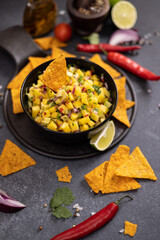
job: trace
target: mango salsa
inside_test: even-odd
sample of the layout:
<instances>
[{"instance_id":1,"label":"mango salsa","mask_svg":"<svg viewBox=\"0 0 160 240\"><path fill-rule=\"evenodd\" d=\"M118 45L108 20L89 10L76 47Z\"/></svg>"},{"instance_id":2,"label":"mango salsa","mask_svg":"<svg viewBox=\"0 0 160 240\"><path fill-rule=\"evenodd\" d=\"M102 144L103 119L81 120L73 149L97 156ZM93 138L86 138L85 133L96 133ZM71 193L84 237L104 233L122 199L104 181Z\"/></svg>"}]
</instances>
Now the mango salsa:
<instances>
[{"instance_id":1,"label":"mango salsa","mask_svg":"<svg viewBox=\"0 0 160 240\"><path fill-rule=\"evenodd\" d=\"M86 70L80 69L76 66L67 66L67 84L59 89L55 92L47 87L41 80L41 75L38 76L37 83L35 83L31 86L26 94L28 98L28 110L32 117L37 123L42 125L47 128L54 131L67 132L65 133L85 131L96 126L104 121L110 111L112 104L110 96L110 90L105 87L103 82L101 81L101 77L96 75L92 70Z\"/></svg>"}]
</instances>

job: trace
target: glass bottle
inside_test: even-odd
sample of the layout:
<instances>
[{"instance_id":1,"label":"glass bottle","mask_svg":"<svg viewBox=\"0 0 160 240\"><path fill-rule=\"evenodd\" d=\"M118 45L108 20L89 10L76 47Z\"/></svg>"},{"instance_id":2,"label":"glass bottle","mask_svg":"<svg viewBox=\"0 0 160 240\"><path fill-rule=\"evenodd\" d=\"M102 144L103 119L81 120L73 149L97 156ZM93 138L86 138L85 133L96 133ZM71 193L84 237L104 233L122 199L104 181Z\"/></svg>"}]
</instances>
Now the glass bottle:
<instances>
[{"instance_id":1,"label":"glass bottle","mask_svg":"<svg viewBox=\"0 0 160 240\"><path fill-rule=\"evenodd\" d=\"M23 25L26 30L32 37L36 37L41 36L47 33L53 29L55 25L57 16L57 6L54 0L28 0L27 4L24 11L23 20Z\"/></svg>"}]
</instances>

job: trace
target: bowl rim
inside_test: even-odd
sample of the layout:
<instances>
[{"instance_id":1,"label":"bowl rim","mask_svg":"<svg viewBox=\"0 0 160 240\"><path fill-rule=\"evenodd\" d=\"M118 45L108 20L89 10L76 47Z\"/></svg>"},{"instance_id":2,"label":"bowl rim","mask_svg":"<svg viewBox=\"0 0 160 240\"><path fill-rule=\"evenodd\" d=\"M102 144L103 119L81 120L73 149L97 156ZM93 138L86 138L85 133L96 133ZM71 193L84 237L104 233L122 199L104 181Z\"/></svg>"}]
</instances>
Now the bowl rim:
<instances>
[{"instance_id":1,"label":"bowl rim","mask_svg":"<svg viewBox=\"0 0 160 240\"><path fill-rule=\"evenodd\" d=\"M77 17L83 20L87 20L91 19L91 20L103 17L104 16L109 12L110 8L110 4L109 0L104 0L105 4L104 2L104 6L107 6L103 8L101 12L90 14L92 15L85 15L78 12L78 10L76 10L73 6L73 1L75 0L67 0L67 6L68 12L76 17Z\"/></svg>"},{"instance_id":2,"label":"bowl rim","mask_svg":"<svg viewBox=\"0 0 160 240\"><path fill-rule=\"evenodd\" d=\"M44 130L49 133L52 133L65 136L74 135L72 136L79 134L77 135L81 135L85 133L87 134L88 133L89 135L89 132L97 130L98 128L103 129L103 125L108 121L109 121L113 114L116 108L118 99L118 93L116 85L114 80L108 72L103 68L97 64L87 59L83 59L78 57L65 57L67 63L67 59L71 59L76 60L85 61L94 65L96 65L96 66L106 72L104 73L109 76L109 77L113 83L115 90L115 96L116 94L115 100L115 104L112 110L111 112L110 110L109 116L107 116L105 120L96 126L84 131L76 132L69 132L69 133L57 131L52 130L47 128L48 127L43 126L35 121L31 116L25 107L23 101L23 94L24 90L26 91L24 88L25 85L27 81L34 72L36 72L40 71L39 68L43 68L44 65L47 65L46 68L54 59L47 61L41 64L32 70L25 78L21 87L20 94L20 99L22 107L24 111L31 121L43 130Z\"/></svg>"}]
</instances>

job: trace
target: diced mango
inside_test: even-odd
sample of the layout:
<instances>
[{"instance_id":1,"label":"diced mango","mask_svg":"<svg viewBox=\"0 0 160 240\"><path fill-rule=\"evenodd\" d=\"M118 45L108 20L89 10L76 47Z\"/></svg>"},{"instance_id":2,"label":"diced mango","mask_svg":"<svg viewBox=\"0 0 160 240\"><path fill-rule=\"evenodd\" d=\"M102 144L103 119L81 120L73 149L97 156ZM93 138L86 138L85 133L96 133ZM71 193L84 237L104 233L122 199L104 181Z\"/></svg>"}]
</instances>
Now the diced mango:
<instances>
[{"instance_id":1,"label":"diced mango","mask_svg":"<svg viewBox=\"0 0 160 240\"><path fill-rule=\"evenodd\" d=\"M75 90L74 95L79 96L81 96L81 88L78 86L76 86Z\"/></svg>"},{"instance_id":2,"label":"diced mango","mask_svg":"<svg viewBox=\"0 0 160 240\"><path fill-rule=\"evenodd\" d=\"M75 99L72 93L70 91L68 95L70 101L74 101Z\"/></svg>"},{"instance_id":3,"label":"diced mango","mask_svg":"<svg viewBox=\"0 0 160 240\"><path fill-rule=\"evenodd\" d=\"M88 122L88 124L91 128L92 127L95 125L95 122L91 120Z\"/></svg>"},{"instance_id":4,"label":"diced mango","mask_svg":"<svg viewBox=\"0 0 160 240\"><path fill-rule=\"evenodd\" d=\"M41 103L41 108L42 110L46 110L49 109L49 105L45 105L42 101Z\"/></svg>"},{"instance_id":5,"label":"diced mango","mask_svg":"<svg viewBox=\"0 0 160 240\"><path fill-rule=\"evenodd\" d=\"M49 107L49 112L52 113L56 111L56 107L54 106L50 108Z\"/></svg>"},{"instance_id":6,"label":"diced mango","mask_svg":"<svg viewBox=\"0 0 160 240\"><path fill-rule=\"evenodd\" d=\"M66 106L68 110L75 108L74 107L72 103L73 102L66 102L65 105Z\"/></svg>"},{"instance_id":7,"label":"diced mango","mask_svg":"<svg viewBox=\"0 0 160 240\"><path fill-rule=\"evenodd\" d=\"M46 117L46 118L43 119L42 122L44 125L48 125L51 119L51 118Z\"/></svg>"},{"instance_id":8,"label":"diced mango","mask_svg":"<svg viewBox=\"0 0 160 240\"><path fill-rule=\"evenodd\" d=\"M57 131L57 125L54 121L50 121L50 122L47 127L47 128L52 130Z\"/></svg>"},{"instance_id":9,"label":"diced mango","mask_svg":"<svg viewBox=\"0 0 160 240\"><path fill-rule=\"evenodd\" d=\"M88 98L87 93L81 93L81 100L83 104L87 104L88 106Z\"/></svg>"},{"instance_id":10,"label":"diced mango","mask_svg":"<svg viewBox=\"0 0 160 240\"><path fill-rule=\"evenodd\" d=\"M73 121L78 119L79 115L76 113L72 113L71 116L71 120L73 120Z\"/></svg>"},{"instance_id":11,"label":"diced mango","mask_svg":"<svg viewBox=\"0 0 160 240\"><path fill-rule=\"evenodd\" d=\"M61 104L58 108L58 109L61 113L66 114L68 113L68 111L67 107L63 104Z\"/></svg>"},{"instance_id":12,"label":"diced mango","mask_svg":"<svg viewBox=\"0 0 160 240\"><path fill-rule=\"evenodd\" d=\"M53 112L51 115L52 118L57 119L59 115L59 113L57 112Z\"/></svg>"},{"instance_id":13,"label":"diced mango","mask_svg":"<svg viewBox=\"0 0 160 240\"><path fill-rule=\"evenodd\" d=\"M100 109L105 115L107 113L109 109L107 109L109 108L104 105L100 105Z\"/></svg>"},{"instance_id":14,"label":"diced mango","mask_svg":"<svg viewBox=\"0 0 160 240\"><path fill-rule=\"evenodd\" d=\"M82 106L82 102L79 100L75 100L77 101L73 102L73 104L76 108L80 108Z\"/></svg>"},{"instance_id":15,"label":"diced mango","mask_svg":"<svg viewBox=\"0 0 160 240\"><path fill-rule=\"evenodd\" d=\"M70 121L70 123L69 124L72 131L72 132L79 131L79 126L77 121Z\"/></svg>"},{"instance_id":16,"label":"diced mango","mask_svg":"<svg viewBox=\"0 0 160 240\"><path fill-rule=\"evenodd\" d=\"M104 103L105 106L109 108L112 106L112 102L111 104L107 99Z\"/></svg>"},{"instance_id":17,"label":"diced mango","mask_svg":"<svg viewBox=\"0 0 160 240\"><path fill-rule=\"evenodd\" d=\"M81 131L85 131L89 129L89 125L87 124L82 125L80 127Z\"/></svg>"},{"instance_id":18,"label":"diced mango","mask_svg":"<svg viewBox=\"0 0 160 240\"><path fill-rule=\"evenodd\" d=\"M54 91L48 88L47 87L47 91L48 95L50 98L55 96L55 95Z\"/></svg>"},{"instance_id":19,"label":"diced mango","mask_svg":"<svg viewBox=\"0 0 160 240\"><path fill-rule=\"evenodd\" d=\"M84 88L88 89L86 90L91 89L89 90L94 91L94 87L93 89L92 85L85 81L83 85L84 85Z\"/></svg>"},{"instance_id":20,"label":"diced mango","mask_svg":"<svg viewBox=\"0 0 160 240\"><path fill-rule=\"evenodd\" d=\"M37 116L34 120L36 121L34 122L41 123L42 119L42 117L41 116Z\"/></svg>"},{"instance_id":21,"label":"diced mango","mask_svg":"<svg viewBox=\"0 0 160 240\"><path fill-rule=\"evenodd\" d=\"M48 100L50 99L42 99L43 104L46 105L48 104Z\"/></svg>"},{"instance_id":22,"label":"diced mango","mask_svg":"<svg viewBox=\"0 0 160 240\"><path fill-rule=\"evenodd\" d=\"M98 96L98 103L104 103L105 99L105 96L103 92L101 92Z\"/></svg>"},{"instance_id":23,"label":"diced mango","mask_svg":"<svg viewBox=\"0 0 160 240\"><path fill-rule=\"evenodd\" d=\"M33 101L33 105L40 105L41 103L41 102L40 98L34 98Z\"/></svg>"},{"instance_id":24,"label":"diced mango","mask_svg":"<svg viewBox=\"0 0 160 240\"><path fill-rule=\"evenodd\" d=\"M43 118L48 117L46 118L50 117L50 112L51 111L47 110L43 112L42 115Z\"/></svg>"},{"instance_id":25,"label":"diced mango","mask_svg":"<svg viewBox=\"0 0 160 240\"><path fill-rule=\"evenodd\" d=\"M93 96L89 98L89 104L93 106L97 104L98 103L98 99L94 96Z\"/></svg>"},{"instance_id":26,"label":"diced mango","mask_svg":"<svg viewBox=\"0 0 160 240\"><path fill-rule=\"evenodd\" d=\"M32 106L32 117L35 118L38 114L40 110L40 106Z\"/></svg>"},{"instance_id":27,"label":"diced mango","mask_svg":"<svg viewBox=\"0 0 160 240\"><path fill-rule=\"evenodd\" d=\"M84 76L84 73L79 69L78 68L77 72L80 76Z\"/></svg>"},{"instance_id":28,"label":"diced mango","mask_svg":"<svg viewBox=\"0 0 160 240\"><path fill-rule=\"evenodd\" d=\"M98 122L99 118L99 115L97 113L93 112L91 112L90 117L93 121Z\"/></svg>"},{"instance_id":29,"label":"diced mango","mask_svg":"<svg viewBox=\"0 0 160 240\"><path fill-rule=\"evenodd\" d=\"M89 114L91 113L86 110L82 110L82 113L83 117L87 116L91 115Z\"/></svg>"},{"instance_id":30,"label":"diced mango","mask_svg":"<svg viewBox=\"0 0 160 240\"><path fill-rule=\"evenodd\" d=\"M88 123L90 120L89 116L85 117L78 119L78 123L81 125Z\"/></svg>"},{"instance_id":31,"label":"diced mango","mask_svg":"<svg viewBox=\"0 0 160 240\"><path fill-rule=\"evenodd\" d=\"M63 122L61 126L60 125L59 130L61 130L65 132L71 132L71 130L68 123L67 122Z\"/></svg>"}]
</instances>

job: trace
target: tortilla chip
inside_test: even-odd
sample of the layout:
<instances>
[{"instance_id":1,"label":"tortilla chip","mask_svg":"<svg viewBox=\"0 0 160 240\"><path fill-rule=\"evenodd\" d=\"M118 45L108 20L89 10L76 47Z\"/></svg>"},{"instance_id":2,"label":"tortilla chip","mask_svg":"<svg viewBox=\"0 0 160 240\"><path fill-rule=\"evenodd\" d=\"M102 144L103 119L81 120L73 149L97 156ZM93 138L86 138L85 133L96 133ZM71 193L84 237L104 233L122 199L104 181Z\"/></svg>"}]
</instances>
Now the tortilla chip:
<instances>
[{"instance_id":1,"label":"tortilla chip","mask_svg":"<svg viewBox=\"0 0 160 240\"><path fill-rule=\"evenodd\" d=\"M41 77L41 81L48 87L54 91L56 91L61 87L67 83L67 74L66 61L64 56L60 56L51 62L44 72Z\"/></svg>"},{"instance_id":2,"label":"tortilla chip","mask_svg":"<svg viewBox=\"0 0 160 240\"><path fill-rule=\"evenodd\" d=\"M94 54L89 60L97 64L103 68L110 74L112 78L116 78L120 76L122 74L116 70L108 64L104 62L101 58L99 54Z\"/></svg>"},{"instance_id":3,"label":"tortilla chip","mask_svg":"<svg viewBox=\"0 0 160 240\"><path fill-rule=\"evenodd\" d=\"M119 176L134 178L142 178L154 180L157 180L157 178L153 170L145 157L138 146L134 150L122 165L117 169L116 169L115 173L118 177Z\"/></svg>"},{"instance_id":4,"label":"tortilla chip","mask_svg":"<svg viewBox=\"0 0 160 240\"><path fill-rule=\"evenodd\" d=\"M56 37L50 36L48 37L38 38L34 39L35 43L39 45L43 50L47 50L52 48L52 46L63 47L67 46L67 44L63 42L60 42Z\"/></svg>"},{"instance_id":5,"label":"tortilla chip","mask_svg":"<svg viewBox=\"0 0 160 240\"><path fill-rule=\"evenodd\" d=\"M33 69L45 62L52 60L51 56L46 56L48 57L29 57L28 59L31 64L31 65Z\"/></svg>"},{"instance_id":6,"label":"tortilla chip","mask_svg":"<svg viewBox=\"0 0 160 240\"><path fill-rule=\"evenodd\" d=\"M0 173L2 176L6 176L10 174L21 170L28 167L36 164L36 162L29 156L24 152L16 145L9 140L7 139L5 143L4 147L0 156Z\"/></svg>"},{"instance_id":7,"label":"tortilla chip","mask_svg":"<svg viewBox=\"0 0 160 240\"><path fill-rule=\"evenodd\" d=\"M15 114L24 112L21 104L20 97L20 89L11 89L12 102L13 108L13 113Z\"/></svg>"},{"instance_id":8,"label":"tortilla chip","mask_svg":"<svg viewBox=\"0 0 160 240\"><path fill-rule=\"evenodd\" d=\"M20 89L22 84L26 77L32 70L33 69L31 63L28 63L13 79L11 82L10 81L7 87L7 89Z\"/></svg>"},{"instance_id":9,"label":"tortilla chip","mask_svg":"<svg viewBox=\"0 0 160 240\"><path fill-rule=\"evenodd\" d=\"M62 55L66 57L76 57L76 56L65 51L61 49L54 46L52 48L52 55L51 53L52 58L57 58L61 56Z\"/></svg>"},{"instance_id":10,"label":"tortilla chip","mask_svg":"<svg viewBox=\"0 0 160 240\"><path fill-rule=\"evenodd\" d=\"M127 234L132 237L134 236L137 230L137 224L134 224L130 222L126 221L125 220L125 225L124 234L126 235Z\"/></svg>"},{"instance_id":11,"label":"tortilla chip","mask_svg":"<svg viewBox=\"0 0 160 240\"><path fill-rule=\"evenodd\" d=\"M99 193L98 192L103 190L103 183L105 174L107 170L108 162L109 161L106 161L94 169L90 172L85 175L84 177L88 184L95 193Z\"/></svg>"},{"instance_id":12,"label":"tortilla chip","mask_svg":"<svg viewBox=\"0 0 160 240\"><path fill-rule=\"evenodd\" d=\"M135 104L135 102L130 100L128 100L126 99L125 103L126 109L128 109L134 106Z\"/></svg>"},{"instance_id":13,"label":"tortilla chip","mask_svg":"<svg viewBox=\"0 0 160 240\"><path fill-rule=\"evenodd\" d=\"M58 177L58 181L67 182L71 182L72 176L69 170L68 166L66 166L56 171L56 173Z\"/></svg>"},{"instance_id":14,"label":"tortilla chip","mask_svg":"<svg viewBox=\"0 0 160 240\"><path fill-rule=\"evenodd\" d=\"M116 169L129 157L129 151L130 151L129 147L124 145L120 145L115 153L111 155L111 157L108 164L107 170L104 181L104 185L102 193L109 193L126 191L133 190L141 187L141 186L138 182L131 178L123 177L116 176L115 173Z\"/></svg>"},{"instance_id":15,"label":"tortilla chip","mask_svg":"<svg viewBox=\"0 0 160 240\"><path fill-rule=\"evenodd\" d=\"M131 127L131 125L128 118L126 106L126 93L125 86L126 78L124 77L121 78L116 80L115 81L117 87L118 95L118 99L116 108L113 114L113 118L114 117L118 120L124 124L128 127Z\"/></svg>"}]
</instances>

